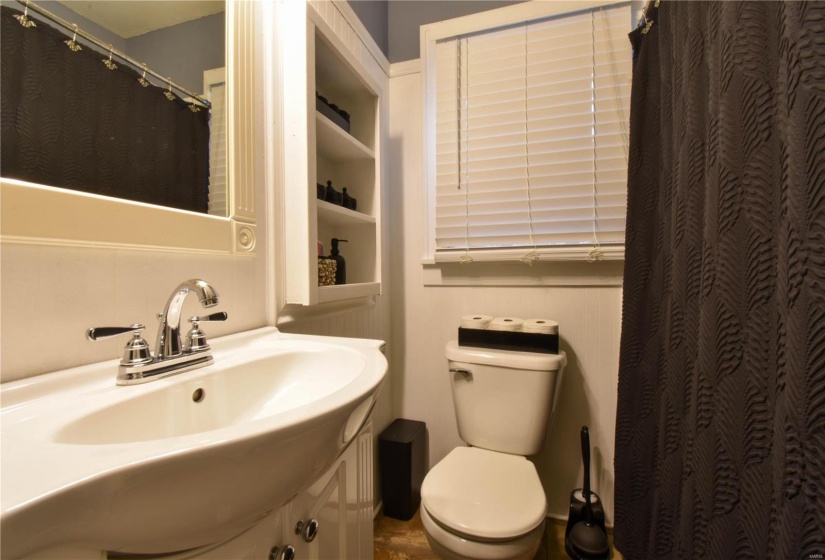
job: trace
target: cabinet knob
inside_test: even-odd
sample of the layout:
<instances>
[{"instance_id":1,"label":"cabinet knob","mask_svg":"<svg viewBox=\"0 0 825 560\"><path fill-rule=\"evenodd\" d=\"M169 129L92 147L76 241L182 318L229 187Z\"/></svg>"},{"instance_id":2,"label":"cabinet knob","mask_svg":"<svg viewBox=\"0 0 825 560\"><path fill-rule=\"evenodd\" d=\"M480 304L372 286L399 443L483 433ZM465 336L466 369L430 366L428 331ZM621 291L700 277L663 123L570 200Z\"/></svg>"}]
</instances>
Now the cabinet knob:
<instances>
[{"instance_id":1,"label":"cabinet knob","mask_svg":"<svg viewBox=\"0 0 825 560\"><path fill-rule=\"evenodd\" d=\"M269 554L268 560L295 560L295 548L291 545L287 545L282 548L275 546L272 547Z\"/></svg>"},{"instance_id":2,"label":"cabinet knob","mask_svg":"<svg viewBox=\"0 0 825 560\"><path fill-rule=\"evenodd\" d=\"M319 524L317 520L311 517L306 523L303 529L302 535L304 540L308 543L313 541L316 537L318 532Z\"/></svg>"}]
</instances>

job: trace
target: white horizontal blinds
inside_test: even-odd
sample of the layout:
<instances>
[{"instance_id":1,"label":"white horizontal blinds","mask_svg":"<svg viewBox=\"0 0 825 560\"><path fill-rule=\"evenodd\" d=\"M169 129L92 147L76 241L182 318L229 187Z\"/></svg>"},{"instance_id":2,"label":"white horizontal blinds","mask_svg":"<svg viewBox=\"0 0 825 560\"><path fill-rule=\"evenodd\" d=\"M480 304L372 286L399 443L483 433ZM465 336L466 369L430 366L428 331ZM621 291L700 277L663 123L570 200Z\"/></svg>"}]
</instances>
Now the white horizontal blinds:
<instances>
[{"instance_id":1,"label":"white horizontal blinds","mask_svg":"<svg viewBox=\"0 0 825 560\"><path fill-rule=\"evenodd\" d=\"M624 238L626 187L627 120L629 116L631 52L627 34L632 25L629 4L568 15L438 42L436 76L436 250L592 244L595 231L600 244L623 244Z\"/></svg>"},{"instance_id":2,"label":"white horizontal blinds","mask_svg":"<svg viewBox=\"0 0 825 560\"><path fill-rule=\"evenodd\" d=\"M226 83L210 85L210 101L212 105L210 113L210 173L208 214L227 216L227 189L226 124Z\"/></svg>"}]
</instances>

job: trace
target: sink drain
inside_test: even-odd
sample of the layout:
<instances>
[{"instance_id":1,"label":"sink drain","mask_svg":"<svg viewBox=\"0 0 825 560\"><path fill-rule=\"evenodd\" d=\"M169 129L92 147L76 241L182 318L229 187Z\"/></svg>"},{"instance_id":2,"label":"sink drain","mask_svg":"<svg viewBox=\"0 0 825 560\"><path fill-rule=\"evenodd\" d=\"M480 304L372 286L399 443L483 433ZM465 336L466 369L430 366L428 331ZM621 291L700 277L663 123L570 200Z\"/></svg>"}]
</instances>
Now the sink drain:
<instances>
[{"instance_id":1,"label":"sink drain","mask_svg":"<svg viewBox=\"0 0 825 560\"><path fill-rule=\"evenodd\" d=\"M192 400L196 403L202 402L204 400L205 396L205 392L203 389L199 388L193 392L192 396Z\"/></svg>"}]
</instances>

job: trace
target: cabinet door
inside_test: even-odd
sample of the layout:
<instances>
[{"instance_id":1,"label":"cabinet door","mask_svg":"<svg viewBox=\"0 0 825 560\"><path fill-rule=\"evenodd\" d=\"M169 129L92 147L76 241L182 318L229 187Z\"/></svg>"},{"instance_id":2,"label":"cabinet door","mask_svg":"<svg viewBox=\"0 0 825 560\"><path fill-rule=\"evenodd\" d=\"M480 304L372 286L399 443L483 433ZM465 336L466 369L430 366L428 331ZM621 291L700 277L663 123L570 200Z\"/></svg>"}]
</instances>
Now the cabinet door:
<instances>
[{"instance_id":1,"label":"cabinet door","mask_svg":"<svg viewBox=\"0 0 825 560\"><path fill-rule=\"evenodd\" d=\"M278 547L279 553L288 545L294 547L294 560L373 560L373 439L372 422L368 421L359 434L332 467L311 486L281 508L272 511L256 525L237 537L212 549L174 556L175 560L224 560L228 558L235 560L267 560L273 547ZM319 524L315 538L308 542L304 537L304 529L312 519ZM296 530L300 521L302 530Z\"/></svg>"},{"instance_id":2,"label":"cabinet door","mask_svg":"<svg viewBox=\"0 0 825 560\"><path fill-rule=\"evenodd\" d=\"M236 560L267 560L273 547L283 547L286 542L283 537L283 526L284 508L273 511L257 524L245 532L229 541L209 550L200 550L193 555L182 555L173 557L178 559L217 560L225 560L229 558Z\"/></svg>"},{"instance_id":3,"label":"cabinet door","mask_svg":"<svg viewBox=\"0 0 825 560\"><path fill-rule=\"evenodd\" d=\"M344 552L347 548L347 502L346 498L347 490L346 478L347 462L342 458L335 467L311 487L297 496L286 508L285 529L284 540L292 543L296 550L296 560L339 560L345 557ZM307 542L303 533L297 531L298 523L304 530L313 521L317 522L317 534L311 542Z\"/></svg>"}]
</instances>

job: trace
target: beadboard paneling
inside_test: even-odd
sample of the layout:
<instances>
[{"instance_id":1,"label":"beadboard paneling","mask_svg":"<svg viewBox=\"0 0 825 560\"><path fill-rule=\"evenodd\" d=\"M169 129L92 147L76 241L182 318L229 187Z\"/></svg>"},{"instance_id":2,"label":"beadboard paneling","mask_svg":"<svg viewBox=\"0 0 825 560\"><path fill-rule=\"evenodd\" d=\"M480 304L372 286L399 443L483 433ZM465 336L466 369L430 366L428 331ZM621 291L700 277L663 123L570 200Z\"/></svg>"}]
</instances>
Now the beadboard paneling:
<instances>
[{"instance_id":1,"label":"beadboard paneling","mask_svg":"<svg viewBox=\"0 0 825 560\"><path fill-rule=\"evenodd\" d=\"M126 326L137 322L147 326L143 336L153 347L157 329L157 316L177 284L190 278L201 278L211 283L220 295L219 310L228 311L229 319L225 322L210 323L203 328L210 338L261 327L266 324L266 304L263 249L254 257L226 256L173 252L43 245L4 242L0 248L0 304L2 311L0 318L0 381L7 382L57 370L119 358L127 338L120 337L91 343L85 339L86 328L97 326ZM189 297L184 308L184 317L201 314L196 298Z\"/></svg>"},{"instance_id":2,"label":"beadboard paneling","mask_svg":"<svg viewBox=\"0 0 825 560\"><path fill-rule=\"evenodd\" d=\"M613 510L613 461L619 338L621 319L621 282L606 286L555 286L545 267L539 286L424 286L423 264L425 232L425 200L422 153L421 92L420 73L410 73L390 78L390 186L393 202L391 212L391 280L394 295L392 314L393 352L393 412L397 416L426 421L430 439L430 466L435 464L456 446L463 445L457 432L444 347L449 340L456 338L461 316L476 313L527 318L549 318L560 322L561 346L570 360L563 376L547 449L534 459L547 495L550 516L566 517L571 489L582 486L580 430L586 423L591 431L593 488L601 495L611 522ZM531 276L530 269L521 263L506 263L498 266L519 267L525 277ZM466 266L468 284L472 284L472 264ZM565 263L556 263L560 278L569 276L562 273Z\"/></svg>"}]
</instances>

